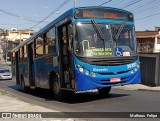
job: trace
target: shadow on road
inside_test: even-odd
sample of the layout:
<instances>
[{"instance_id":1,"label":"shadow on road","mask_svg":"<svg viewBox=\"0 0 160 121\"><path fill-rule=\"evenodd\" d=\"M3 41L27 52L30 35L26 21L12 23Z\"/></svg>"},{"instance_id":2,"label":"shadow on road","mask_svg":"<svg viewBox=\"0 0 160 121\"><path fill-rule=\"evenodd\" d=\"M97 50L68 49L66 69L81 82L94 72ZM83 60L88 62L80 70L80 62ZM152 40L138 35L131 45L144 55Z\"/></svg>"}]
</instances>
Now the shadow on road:
<instances>
[{"instance_id":1,"label":"shadow on road","mask_svg":"<svg viewBox=\"0 0 160 121\"><path fill-rule=\"evenodd\" d=\"M21 87L16 85L12 85L14 86L7 86L10 88L20 92L24 94L25 95L30 95L43 99L45 99L45 101L57 101L65 103L72 104L82 103L89 102L97 100L107 99L116 98L127 96L129 96L129 94L120 94L112 93L112 90L110 94L104 97L104 96L99 95L99 93L98 92L94 92L80 93L76 94L72 92L64 92L65 94L64 98L60 100L58 100L54 99L54 98L51 91L46 89L39 89L39 88L32 90L28 90L28 91L24 93L25 92L21 92Z\"/></svg>"}]
</instances>

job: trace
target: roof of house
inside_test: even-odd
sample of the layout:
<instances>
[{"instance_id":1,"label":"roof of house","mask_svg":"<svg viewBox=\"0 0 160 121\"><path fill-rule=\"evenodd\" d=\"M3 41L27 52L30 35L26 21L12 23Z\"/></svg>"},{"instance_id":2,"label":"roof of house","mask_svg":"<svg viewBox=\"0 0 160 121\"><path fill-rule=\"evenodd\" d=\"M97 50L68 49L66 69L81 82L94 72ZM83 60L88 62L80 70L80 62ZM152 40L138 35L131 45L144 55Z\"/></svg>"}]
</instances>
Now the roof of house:
<instances>
[{"instance_id":1,"label":"roof of house","mask_svg":"<svg viewBox=\"0 0 160 121\"><path fill-rule=\"evenodd\" d=\"M136 38L154 38L158 35L160 35L160 31L137 31L136 34Z\"/></svg>"}]
</instances>

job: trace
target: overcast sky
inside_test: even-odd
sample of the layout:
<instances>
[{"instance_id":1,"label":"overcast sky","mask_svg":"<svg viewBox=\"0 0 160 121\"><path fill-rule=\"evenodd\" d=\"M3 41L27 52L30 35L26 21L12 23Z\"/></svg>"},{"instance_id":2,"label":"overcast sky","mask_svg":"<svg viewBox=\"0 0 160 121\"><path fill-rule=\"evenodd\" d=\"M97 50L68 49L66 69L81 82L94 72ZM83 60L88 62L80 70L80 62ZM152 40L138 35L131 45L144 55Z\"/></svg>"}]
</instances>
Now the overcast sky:
<instances>
[{"instance_id":1,"label":"overcast sky","mask_svg":"<svg viewBox=\"0 0 160 121\"><path fill-rule=\"evenodd\" d=\"M15 28L22 29L28 29L32 27L47 16L65 1L66 0L0 0L0 28L5 29ZM160 26L160 0L76 0L76 5L77 7L86 6L95 6L100 5L108 1L110 1L102 6L111 7L122 8L129 11L134 13L135 19L135 26L137 31L140 30L154 30L155 26ZM69 9L73 7L74 0L71 0L65 4L63 7L46 20L37 26L32 29L36 30L36 31L43 27L51 21Z\"/></svg>"}]
</instances>

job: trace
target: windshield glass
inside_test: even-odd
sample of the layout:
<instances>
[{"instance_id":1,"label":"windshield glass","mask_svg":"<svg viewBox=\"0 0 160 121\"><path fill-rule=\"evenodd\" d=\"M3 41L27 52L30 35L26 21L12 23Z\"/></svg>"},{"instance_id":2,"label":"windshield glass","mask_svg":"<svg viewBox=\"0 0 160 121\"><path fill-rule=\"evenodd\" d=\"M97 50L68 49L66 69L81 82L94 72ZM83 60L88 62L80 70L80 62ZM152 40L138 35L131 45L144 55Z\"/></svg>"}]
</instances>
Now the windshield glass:
<instances>
[{"instance_id":1,"label":"windshield glass","mask_svg":"<svg viewBox=\"0 0 160 121\"><path fill-rule=\"evenodd\" d=\"M119 32L119 29L121 25L101 24L97 24L97 25L100 30L100 31L104 37L104 39L99 39L101 38L95 29L92 23L87 24L77 23L76 27L77 29L76 36L74 42L74 50L76 55L84 57L93 57L108 56L106 57L112 56L110 57L117 56L129 56L134 55L136 54L135 43L134 26L124 25L120 32L119 36L117 38L117 32ZM121 54L118 54L115 52L120 51Z\"/></svg>"},{"instance_id":2,"label":"windshield glass","mask_svg":"<svg viewBox=\"0 0 160 121\"><path fill-rule=\"evenodd\" d=\"M135 34L134 27L129 25L124 25L124 26L120 32L118 37L117 34L117 33L121 27L121 25L112 25L111 27L113 40L114 46L112 47L117 48L122 48L123 52L130 52L130 55L132 55L136 54L136 48L135 44L136 46L135 41L136 41L135 38Z\"/></svg>"},{"instance_id":3,"label":"windshield glass","mask_svg":"<svg viewBox=\"0 0 160 121\"><path fill-rule=\"evenodd\" d=\"M0 73L7 73L11 71L8 70L0 70Z\"/></svg>"}]
</instances>

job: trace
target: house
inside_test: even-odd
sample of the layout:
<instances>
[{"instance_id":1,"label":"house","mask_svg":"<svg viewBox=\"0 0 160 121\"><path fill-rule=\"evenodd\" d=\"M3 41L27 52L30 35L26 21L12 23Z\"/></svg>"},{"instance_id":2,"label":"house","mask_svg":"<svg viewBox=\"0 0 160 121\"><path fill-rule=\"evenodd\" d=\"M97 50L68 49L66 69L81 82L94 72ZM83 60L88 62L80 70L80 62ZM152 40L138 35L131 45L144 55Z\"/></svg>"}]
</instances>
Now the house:
<instances>
[{"instance_id":1,"label":"house","mask_svg":"<svg viewBox=\"0 0 160 121\"><path fill-rule=\"evenodd\" d=\"M140 53L155 53L160 52L160 30L156 29L155 31L137 31L136 34L137 44L139 54Z\"/></svg>"},{"instance_id":2,"label":"house","mask_svg":"<svg viewBox=\"0 0 160 121\"><path fill-rule=\"evenodd\" d=\"M11 61L11 55L12 55L10 51L21 42L25 40L35 33L33 30L19 30L16 28L11 28L10 30L6 30L0 29L0 46L2 49L0 57L2 58L3 57L5 58L1 60Z\"/></svg>"},{"instance_id":3,"label":"house","mask_svg":"<svg viewBox=\"0 0 160 121\"><path fill-rule=\"evenodd\" d=\"M158 27L154 30L156 31L137 31L136 34L137 43L138 47L139 57L141 63L140 68L141 66L141 83L145 85L152 86L160 86L160 53L160 28L159 30Z\"/></svg>"}]
</instances>

